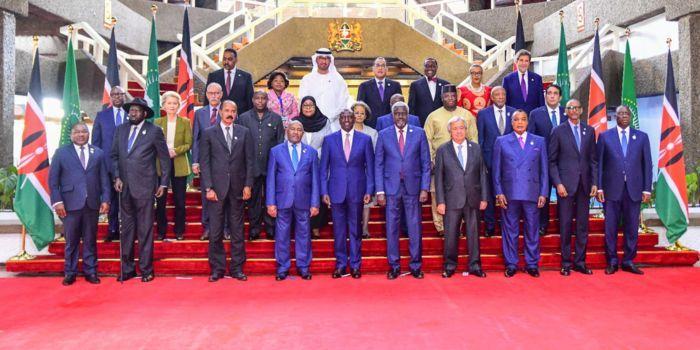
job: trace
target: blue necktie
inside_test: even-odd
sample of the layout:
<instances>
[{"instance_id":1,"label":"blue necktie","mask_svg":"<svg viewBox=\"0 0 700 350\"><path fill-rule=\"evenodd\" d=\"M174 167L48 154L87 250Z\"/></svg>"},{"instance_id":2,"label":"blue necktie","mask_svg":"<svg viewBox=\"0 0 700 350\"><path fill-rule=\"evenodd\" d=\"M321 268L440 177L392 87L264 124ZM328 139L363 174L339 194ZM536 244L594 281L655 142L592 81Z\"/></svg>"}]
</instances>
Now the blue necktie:
<instances>
[{"instance_id":1,"label":"blue necktie","mask_svg":"<svg viewBox=\"0 0 700 350\"><path fill-rule=\"evenodd\" d=\"M624 129L622 132L621 144L622 148L623 156L626 157L627 153L628 140L627 139L626 132Z\"/></svg>"},{"instance_id":2,"label":"blue necktie","mask_svg":"<svg viewBox=\"0 0 700 350\"><path fill-rule=\"evenodd\" d=\"M137 134L137 128L136 126L132 126L132 131L130 136L128 140L127 151L128 152L132 151L131 150Z\"/></svg>"},{"instance_id":3,"label":"blue necktie","mask_svg":"<svg viewBox=\"0 0 700 350\"><path fill-rule=\"evenodd\" d=\"M297 171L297 169L299 161L299 156L297 151L297 147L294 143L294 145L292 145L292 153L291 158L293 167L295 172Z\"/></svg>"},{"instance_id":4,"label":"blue necktie","mask_svg":"<svg viewBox=\"0 0 700 350\"><path fill-rule=\"evenodd\" d=\"M557 120L556 111L552 110L551 115L551 122L553 127L556 127L557 125Z\"/></svg>"},{"instance_id":5,"label":"blue necktie","mask_svg":"<svg viewBox=\"0 0 700 350\"><path fill-rule=\"evenodd\" d=\"M458 155L458 159L461 165L463 170L465 169L465 163L464 158L462 152L462 145L459 145L457 155Z\"/></svg>"},{"instance_id":6,"label":"blue necktie","mask_svg":"<svg viewBox=\"0 0 700 350\"><path fill-rule=\"evenodd\" d=\"M121 125L123 121L122 122L121 109L118 109L117 115L116 118L116 126L117 126Z\"/></svg>"},{"instance_id":7,"label":"blue necktie","mask_svg":"<svg viewBox=\"0 0 700 350\"><path fill-rule=\"evenodd\" d=\"M579 133L577 125L574 125L574 131L575 139L577 146L577 148L580 152L580 144L581 142Z\"/></svg>"}]
</instances>

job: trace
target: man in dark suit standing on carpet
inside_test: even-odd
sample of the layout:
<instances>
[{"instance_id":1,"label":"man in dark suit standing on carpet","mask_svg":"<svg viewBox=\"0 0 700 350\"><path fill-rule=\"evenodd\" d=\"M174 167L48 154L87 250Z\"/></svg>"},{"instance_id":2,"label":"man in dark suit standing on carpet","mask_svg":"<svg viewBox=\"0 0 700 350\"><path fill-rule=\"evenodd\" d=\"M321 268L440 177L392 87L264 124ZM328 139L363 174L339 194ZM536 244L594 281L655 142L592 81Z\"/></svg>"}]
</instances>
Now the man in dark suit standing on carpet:
<instances>
[{"instance_id":1,"label":"man in dark suit standing on carpet","mask_svg":"<svg viewBox=\"0 0 700 350\"><path fill-rule=\"evenodd\" d=\"M200 162L202 178L202 187L209 202L211 227L209 245L209 260L211 271L209 281L214 282L222 278L226 270L226 253L223 243L223 229L226 213L223 208L228 205L229 211L228 221L231 226L231 264L229 269L231 277L243 281L247 280L247 276L243 272L243 265L246 259L244 240L244 224L243 217L244 201L250 199L253 182L253 168L255 159L253 141L248 128L241 125L234 125L236 114L236 104L231 101L224 101L221 106L221 123L204 130L200 143Z\"/></svg>"},{"instance_id":2,"label":"man in dark suit standing on carpet","mask_svg":"<svg viewBox=\"0 0 700 350\"><path fill-rule=\"evenodd\" d=\"M449 82L437 77L438 63L435 58L427 58L424 62L424 76L411 83L409 91L409 100L408 104L409 110L419 117L421 127L424 125L428 115L443 106L441 96L442 86L450 84Z\"/></svg>"},{"instance_id":3,"label":"man in dark suit standing on carpet","mask_svg":"<svg viewBox=\"0 0 700 350\"><path fill-rule=\"evenodd\" d=\"M630 127L631 114L629 108L623 105L616 109L617 126L600 134L597 147L599 160L598 175L599 179L598 200L604 204L605 216L605 233L607 266L604 273L613 274L618 270L617 242L618 224L622 218L624 225L623 230L624 236L623 257L620 266L622 270L637 274L644 274L633 262L637 251L638 232L641 202L648 203L651 197L652 179L652 165L649 139L646 133Z\"/></svg>"},{"instance_id":4,"label":"man in dark suit standing on carpet","mask_svg":"<svg viewBox=\"0 0 700 350\"><path fill-rule=\"evenodd\" d=\"M71 144L60 147L55 153L50 168L49 179L52 206L64 224L65 248L65 264L63 285L69 286L75 282L77 273L79 249L81 238L83 242L83 267L85 278L89 283L96 284L100 283L97 273L97 262L96 239L98 219L99 214L106 214L109 210L111 181L110 181L104 152L100 149L87 143L89 138L89 131L87 125L83 123L76 123L71 130Z\"/></svg>"},{"instance_id":5,"label":"man in dark suit standing on carpet","mask_svg":"<svg viewBox=\"0 0 700 350\"><path fill-rule=\"evenodd\" d=\"M154 279L153 266L153 241L154 199L166 194L170 178L171 164L165 137L161 128L144 120L151 117L155 114L144 99L136 98L132 102L124 104L124 108L128 111L129 123L124 123L117 128L111 154L113 164L114 184L116 191L120 193L121 236L121 266L118 281L124 281L136 277L134 258L134 240L139 239L139 268L142 274L142 282L149 282ZM159 180L156 170L156 158L161 163L161 175Z\"/></svg>"},{"instance_id":6,"label":"man in dark suit standing on carpet","mask_svg":"<svg viewBox=\"0 0 700 350\"><path fill-rule=\"evenodd\" d=\"M560 106L561 96L561 89L557 84L552 84L547 88L545 97L546 105L533 109L529 116L528 132L545 138L545 144L549 146L550 136L554 128L559 125L567 123L567 119L565 114L564 107ZM550 218L549 211L549 194L548 196L545 205L540 211L540 221L539 234L542 236L546 234Z\"/></svg>"},{"instance_id":7,"label":"man in dark suit standing on carpet","mask_svg":"<svg viewBox=\"0 0 700 350\"><path fill-rule=\"evenodd\" d=\"M557 206L559 218L559 229L561 240L561 275L569 277L571 269L584 274L592 274L591 270L587 268L585 262L588 237L589 211L590 198L597 194L597 159L595 135L594 129L580 120L582 109L581 104L577 99L572 99L567 103L566 112L569 120L554 128L551 135L548 148L549 162L549 171L551 182L557 189ZM572 267L571 250L572 228L574 216L576 220L576 226L575 259Z\"/></svg>"},{"instance_id":8,"label":"man in dark suit standing on carpet","mask_svg":"<svg viewBox=\"0 0 700 350\"><path fill-rule=\"evenodd\" d=\"M366 119L364 123L370 127L375 128L377 118L391 112L390 98L395 94L402 94L401 86L399 82L386 78L387 72L387 64L385 58L379 57L374 60L372 70L375 77L361 83L358 89L357 100L365 102L370 108L372 112L372 119Z\"/></svg>"},{"instance_id":9,"label":"man in dark suit standing on carpet","mask_svg":"<svg viewBox=\"0 0 700 350\"><path fill-rule=\"evenodd\" d=\"M542 78L536 73L528 71L531 59L531 53L524 49L517 52L515 57L517 70L505 76L502 85L506 90L507 100L506 104L514 108L523 110L529 114L533 110L545 104L544 98Z\"/></svg>"},{"instance_id":10,"label":"man in dark suit standing on carpet","mask_svg":"<svg viewBox=\"0 0 700 350\"><path fill-rule=\"evenodd\" d=\"M237 67L237 51L231 47L224 50L223 59L223 68L210 73L207 78L206 86L208 87L210 83L215 82L219 84L223 90L223 95L222 100L230 100L236 103L238 107L238 113L241 114L252 108L253 84L251 74ZM208 104L208 96L203 103Z\"/></svg>"},{"instance_id":11,"label":"man in dark suit standing on carpet","mask_svg":"<svg viewBox=\"0 0 700 350\"><path fill-rule=\"evenodd\" d=\"M127 114L123 107L125 100L126 92L119 86L114 86L110 92L110 97L112 106L105 109L98 113L93 124L92 137L92 145L100 149L105 153L105 157L109 157L111 150L114 137L115 131L119 125L126 121ZM120 236L119 231L119 215L118 194L111 185L111 199L109 216L109 227L107 236L104 242L110 242L113 240L118 240ZM107 161L107 169L111 180L112 176L112 165L111 161Z\"/></svg>"},{"instance_id":12,"label":"man in dark suit standing on carpet","mask_svg":"<svg viewBox=\"0 0 700 350\"><path fill-rule=\"evenodd\" d=\"M457 268L458 242L462 220L465 222L469 256L468 272L481 278L486 276L481 267L478 229L479 211L486 208L489 195L489 185L488 172L483 161L479 144L467 140L467 121L457 115L446 123L452 139L438 148L436 152L434 173L435 181L437 212L444 217L445 234L444 247L444 261L443 278L450 278Z\"/></svg>"},{"instance_id":13,"label":"man in dark suit standing on carpet","mask_svg":"<svg viewBox=\"0 0 700 350\"><path fill-rule=\"evenodd\" d=\"M512 117L512 133L499 137L494 144L492 171L493 185L496 196L496 204L502 208L502 240L504 260L506 265L505 276L511 277L515 275L519 258L518 253L519 222L523 213L526 271L533 277L539 277L538 265L540 258L540 251L538 230L539 222L539 213L538 209L543 207L549 187L548 166L548 160L544 138L527 132L528 117L526 112L522 110L516 110Z\"/></svg>"}]
</instances>

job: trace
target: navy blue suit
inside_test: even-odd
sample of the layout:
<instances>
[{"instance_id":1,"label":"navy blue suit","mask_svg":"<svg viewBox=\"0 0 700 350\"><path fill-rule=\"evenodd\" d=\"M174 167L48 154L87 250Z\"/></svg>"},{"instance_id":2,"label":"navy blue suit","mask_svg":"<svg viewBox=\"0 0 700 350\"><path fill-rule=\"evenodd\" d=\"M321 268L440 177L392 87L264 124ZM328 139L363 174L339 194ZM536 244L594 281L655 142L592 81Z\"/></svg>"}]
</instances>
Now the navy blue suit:
<instances>
[{"instance_id":1,"label":"navy blue suit","mask_svg":"<svg viewBox=\"0 0 700 350\"><path fill-rule=\"evenodd\" d=\"M111 150L115 132L117 127L114 112L114 107L109 107L99 112L94 120L91 138L91 144L109 154ZM119 235L119 220L118 216L119 210L118 194L114 188L110 185L111 199L109 217L109 237L112 239L118 239ZM112 162L106 159L106 166L111 180L112 177ZM127 112L122 110L121 117L123 122L127 122Z\"/></svg>"},{"instance_id":2,"label":"navy blue suit","mask_svg":"<svg viewBox=\"0 0 700 350\"><path fill-rule=\"evenodd\" d=\"M522 213L524 213L525 229L524 235L525 243L525 260L527 268L537 268L540 257L539 238L538 232L539 222L539 216L537 204L539 196L547 196L549 188L548 159L544 138L528 133L524 141L525 145L521 148L516 133L514 132L497 138L494 147L492 173L494 190L496 195L504 194L507 202L507 208L502 211L502 239L504 259L506 268L516 268L519 259L518 254L519 221Z\"/></svg>"},{"instance_id":3,"label":"navy blue suit","mask_svg":"<svg viewBox=\"0 0 700 350\"><path fill-rule=\"evenodd\" d=\"M652 165L649 139L646 133L632 128L628 128L626 157L623 152L617 127L599 135L598 146L598 156L599 160L598 175L600 184L599 191L603 191L604 195L606 251L607 264L615 266L618 264L617 250L617 228L621 217L624 222L624 233L625 241L622 265L630 265L636 256L640 208L643 192L651 192L652 178Z\"/></svg>"},{"instance_id":4,"label":"navy blue suit","mask_svg":"<svg viewBox=\"0 0 700 350\"><path fill-rule=\"evenodd\" d=\"M318 153L313 147L300 143L299 161L296 172L292 164L287 141L274 147L270 151L268 162L266 184L266 206L276 205L277 213L275 232L275 256L277 263L277 274L286 274L290 268L290 229L293 222L295 233L295 250L296 266L299 273L304 274L308 273L312 257L310 234L310 208L320 208L320 191Z\"/></svg>"},{"instance_id":5,"label":"navy blue suit","mask_svg":"<svg viewBox=\"0 0 700 350\"><path fill-rule=\"evenodd\" d=\"M210 105L207 105L195 112L195 117L193 125L192 164L199 164L200 142L204 131L211 126L220 124L221 120L220 113L220 109L221 105L217 106L217 111L216 122L213 124L210 123L212 110ZM206 198L206 191L201 191L202 202L201 219L202 226L205 230L209 230L209 202ZM228 206L225 206L224 223L224 230L229 233L229 214L230 210Z\"/></svg>"},{"instance_id":6,"label":"navy blue suit","mask_svg":"<svg viewBox=\"0 0 700 350\"><path fill-rule=\"evenodd\" d=\"M520 83L520 73L516 71L504 76L502 84L506 91L506 105L510 106L516 109L522 109L529 113L533 110L541 106L545 105L543 84L541 76L531 71L527 71L528 79L527 88L528 88L526 100L523 96Z\"/></svg>"},{"instance_id":7,"label":"navy blue suit","mask_svg":"<svg viewBox=\"0 0 700 350\"><path fill-rule=\"evenodd\" d=\"M375 185L377 193L384 192L386 196L386 228L388 261L392 271L400 271L399 236L398 230L399 222L399 202L403 203L406 215L409 240L409 248L411 259L409 265L411 270L420 270L422 263L422 244L421 205L419 201L420 190L428 191L430 187L430 180L431 162L428 142L424 130L418 127L408 125L404 127L405 131L405 138L404 155L400 153L396 128L388 128L380 131L375 149Z\"/></svg>"},{"instance_id":8,"label":"navy blue suit","mask_svg":"<svg viewBox=\"0 0 700 350\"><path fill-rule=\"evenodd\" d=\"M448 81L438 78L436 84L436 90L434 98L431 94L426 77L424 76L411 83L409 90L409 101L408 99L409 112L414 114L419 117L421 128L424 124L429 114L443 106L441 95L442 86L451 84Z\"/></svg>"},{"instance_id":9,"label":"navy blue suit","mask_svg":"<svg viewBox=\"0 0 700 350\"><path fill-rule=\"evenodd\" d=\"M328 195L331 201L336 263L336 270L345 271L348 264L347 243L349 236L350 248L350 268L354 270L360 269L361 259L361 249L363 196L374 194L374 155L371 137L359 132L353 132L350 155L348 160L345 159L344 146L345 132L340 130L325 137L323 141L320 168L321 195Z\"/></svg>"},{"instance_id":10,"label":"navy blue suit","mask_svg":"<svg viewBox=\"0 0 700 350\"><path fill-rule=\"evenodd\" d=\"M393 127L394 125L393 115L391 113L380 116L377 120L375 130L380 131L385 129L389 127ZM420 119L416 115L410 114L408 116L408 125L420 127Z\"/></svg>"},{"instance_id":11,"label":"navy blue suit","mask_svg":"<svg viewBox=\"0 0 700 350\"><path fill-rule=\"evenodd\" d=\"M477 115L478 142L482 150L483 160L490 174L491 173L493 148L497 138L502 136L499 131L496 113L493 105L480 110ZM484 220L487 231L491 231L495 230L496 221L495 216L495 193L493 189L492 181L489 181L490 191L487 208L484 212ZM504 135L512 132L511 117L515 109L508 106L504 106Z\"/></svg>"},{"instance_id":12,"label":"navy blue suit","mask_svg":"<svg viewBox=\"0 0 700 350\"><path fill-rule=\"evenodd\" d=\"M365 120L364 124L376 129L375 128L377 117L391 112L391 107L389 104L391 96L395 94L402 94L401 86L399 82L386 78L384 80L384 92L383 99L381 98L377 84L377 80L374 77L361 83L358 88L357 101L363 101L370 107L373 118Z\"/></svg>"},{"instance_id":13,"label":"navy blue suit","mask_svg":"<svg viewBox=\"0 0 700 350\"><path fill-rule=\"evenodd\" d=\"M106 166L105 154L102 150L91 145L85 145L85 151L88 156L87 165L84 169L77 153L72 143L57 149L52 159L49 176L49 185L51 189L51 201L53 206L62 201L68 216L62 218L66 243L65 252L65 276L73 276L77 275L78 255L81 237L83 241L83 270L86 275L97 274L97 264L96 237L100 203L105 202L109 203L111 183Z\"/></svg>"}]
</instances>

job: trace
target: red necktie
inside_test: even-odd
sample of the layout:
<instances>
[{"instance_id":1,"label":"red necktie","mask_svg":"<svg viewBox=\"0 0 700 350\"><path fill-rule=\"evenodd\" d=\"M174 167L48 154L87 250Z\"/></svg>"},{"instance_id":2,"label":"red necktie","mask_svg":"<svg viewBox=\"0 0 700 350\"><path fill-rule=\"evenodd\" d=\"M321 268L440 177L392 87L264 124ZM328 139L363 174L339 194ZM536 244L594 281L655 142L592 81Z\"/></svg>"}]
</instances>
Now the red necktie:
<instances>
[{"instance_id":1,"label":"red necktie","mask_svg":"<svg viewBox=\"0 0 700 350\"><path fill-rule=\"evenodd\" d=\"M403 129L399 129L399 138L398 142L401 155L403 156L404 154L404 150L405 142L404 138Z\"/></svg>"},{"instance_id":2,"label":"red necktie","mask_svg":"<svg viewBox=\"0 0 700 350\"><path fill-rule=\"evenodd\" d=\"M226 82L225 81L226 89L226 94L229 95L230 95L231 85L231 70L227 71Z\"/></svg>"},{"instance_id":3,"label":"red necktie","mask_svg":"<svg viewBox=\"0 0 700 350\"><path fill-rule=\"evenodd\" d=\"M213 108L212 111L210 119L210 125L215 125L217 118L217 108Z\"/></svg>"}]
</instances>

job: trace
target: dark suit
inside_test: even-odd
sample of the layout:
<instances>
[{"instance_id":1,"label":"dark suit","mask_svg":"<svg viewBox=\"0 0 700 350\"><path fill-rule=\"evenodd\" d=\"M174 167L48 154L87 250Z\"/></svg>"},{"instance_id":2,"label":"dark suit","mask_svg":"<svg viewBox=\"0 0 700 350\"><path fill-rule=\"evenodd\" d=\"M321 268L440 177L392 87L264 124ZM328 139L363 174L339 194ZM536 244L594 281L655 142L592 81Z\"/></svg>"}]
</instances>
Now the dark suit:
<instances>
[{"instance_id":1,"label":"dark suit","mask_svg":"<svg viewBox=\"0 0 700 350\"><path fill-rule=\"evenodd\" d=\"M476 143L467 141L464 145L467 153L466 168L462 167L452 141L449 141L438 148L436 152L434 175L435 173L436 204L445 204L446 210L444 218L445 228L444 257L444 270L454 271L457 267L458 243L461 221L465 221L468 244L469 260L469 271L481 270L478 229L479 213L479 205L481 201L487 201L489 197L489 185L488 172L482 158L480 147Z\"/></svg>"},{"instance_id":2,"label":"dark suit","mask_svg":"<svg viewBox=\"0 0 700 350\"><path fill-rule=\"evenodd\" d=\"M134 254L134 240L139 239L139 267L142 275L146 276L153 273L153 235L154 209L154 195L159 185L167 188L170 178L171 164L168 149L162 129L144 120L130 151L127 149L132 125L128 123L124 123L117 128L111 154L114 174L114 179L119 178L124 183L120 197L121 229L121 246L122 250L121 265L121 270L124 275L135 273ZM159 180L156 170L156 158L161 163L161 175Z\"/></svg>"},{"instance_id":3,"label":"dark suit","mask_svg":"<svg viewBox=\"0 0 700 350\"><path fill-rule=\"evenodd\" d=\"M618 262L617 249L617 228L621 217L624 222L623 230L625 239L623 251L622 265L631 265L636 255L641 202L643 192L651 192L652 176L652 166L649 140L647 134L636 129L628 128L627 133L628 146L625 157L623 153L617 126L599 135L597 147L599 165L598 170L599 190L604 192L605 200L604 204L605 216L606 256L608 264L616 266Z\"/></svg>"},{"instance_id":4,"label":"dark suit","mask_svg":"<svg viewBox=\"0 0 700 350\"><path fill-rule=\"evenodd\" d=\"M409 90L409 98L408 102L409 108L409 112L419 117L421 128L424 124L429 114L443 106L441 95L442 86L450 84L448 81L438 78L436 84L436 91L434 97L431 95L426 76L421 78L411 83Z\"/></svg>"},{"instance_id":5,"label":"dark suit","mask_svg":"<svg viewBox=\"0 0 700 350\"><path fill-rule=\"evenodd\" d=\"M226 269L226 254L223 242L223 234L225 218L224 207L228 205L230 212L226 213L231 227L231 261L230 274L241 272L246 258L244 242L243 200L242 195L244 186L253 187L253 168L255 159L253 141L247 128L239 125L231 125L231 140L230 151L226 138L224 130L220 124L207 129L203 132L200 147L200 159L202 187L204 191L211 189L216 193L218 201L209 203L211 218L210 217L209 261L212 275L223 275Z\"/></svg>"},{"instance_id":6,"label":"dark suit","mask_svg":"<svg viewBox=\"0 0 700 350\"><path fill-rule=\"evenodd\" d=\"M492 173L492 159L493 149L496 139L501 136L512 132L511 117L515 109L508 106L504 106L504 134L499 133L498 124L495 107L492 105L481 110L477 115L477 125L479 144L481 148L483 159L489 173ZM496 223L495 214L495 195L492 182L489 180L490 194L486 210L484 212L484 220L486 228L489 232L495 230Z\"/></svg>"},{"instance_id":7,"label":"dark suit","mask_svg":"<svg viewBox=\"0 0 700 350\"><path fill-rule=\"evenodd\" d=\"M90 145L84 145L86 154L89 153L86 169L83 167L73 143L58 148L52 159L49 176L49 185L51 189L51 202L53 206L60 202L64 205L67 215L62 219L66 243L65 252L65 264L64 271L66 276L77 276L79 246L82 237L83 243L83 270L86 275L92 275L97 273L97 260L96 237L100 203L110 201L110 190L111 184L107 170L105 156L101 149Z\"/></svg>"},{"instance_id":8,"label":"dark suit","mask_svg":"<svg viewBox=\"0 0 700 350\"><path fill-rule=\"evenodd\" d=\"M297 169L293 168L287 141L272 148L269 155L266 185L266 191L269 195L265 198L267 206L275 205L277 209L275 247L275 257L277 264L277 275L287 273L291 266L290 251L290 228L294 226L296 268L301 275L308 273L312 257L310 234L310 207L320 208L320 191L318 153L314 148L302 143L296 145L301 147Z\"/></svg>"},{"instance_id":9,"label":"dark suit","mask_svg":"<svg viewBox=\"0 0 700 350\"><path fill-rule=\"evenodd\" d=\"M389 127L393 127L394 125L393 115L391 113L380 116L377 120L375 130L380 131L385 129ZM408 116L408 125L412 125L414 126L421 127L420 120L416 115L410 114Z\"/></svg>"},{"instance_id":10,"label":"dark suit","mask_svg":"<svg viewBox=\"0 0 700 350\"><path fill-rule=\"evenodd\" d=\"M551 183L555 186L563 184L567 192L567 197L558 196L557 205L559 217L559 229L561 240L562 268L571 268L571 243L573 219L576 218L576 230L575 259L574 264L581 267L585 265L586 248L588 235L590 191L593 185L597 185L597 159L595 133L593 128L581 122L578 127L578 133L580 141L580 150L570 124L568 121L553 129L548 146L549 164L549 172Z\"/></svg>"},{"instance_id":11,"label":"dark suit","mask_svg":"<svg viewBox=\"0 0 700 350\"><path fill-rule=\"evenodd\" d=\"M99 112L94 120L91 138L91 144L96 147L101 149L106 155L110 154L114 137L115 131L117 127L114 112L114 107L109 107ZM118 239L119 235L119 207L118 194L112 185L111 188L110 200L111 198L109 217L109 237L112 239ZM107 161L107 169L111 180L112 174L112 165L111 161ZM121 114L122 122L128 122L127 116L127 112L122 109Z\"/></svg>"},{"instance_id":12,"label":"dark suit","mask_svg":"<svg viewBox=\"0 0 700 350\"><path fill-rule=\"evenodd\" d=\"M384 192L386 196L386 216L387 258L392 271L400 271L399 236L398 230L399 222L399 202L402 202L406 215L409 240L410 261L409 265L411 270L420 270L422 263L422 240L421 207L419 200L419 194L421 190L428 191L430 187L430 176L431 166L429 146L423 129L413 126L405 126L405 139L404 154L400 153L396 128L388 128L380 131L375 149L375 185L377 193Z\"/></svg>"},{"instance_id":13,"label":"dark suit","mask_svg":"<svg viewBox=\"0 0 700 350\"><path fill-rule=\"evenodd\" d=\"M539 226L538 197L548 195L549 188L548 161L546 150L546 146L542 137L528 133L525 139L524 149L520 147L517 136L515 132L497 138L494 148L492 170L492 178L495 194L504 194L507 201L507 208L502 211L502 239L504 259L506 268L516 268L519 259L518 254L519 221L521 217L521 212L524 213L525 228L524 237L525 243L524 254L527 268L537 268L540 257L539 236L537 231Z\"/></svg>"},{"instance_id":14,"label":"dark suit","mask_svg":"<svg viewBox=\"0 0 700 350\"><path fill-rule=\"evenodd\" d=\"M380 95L376 79L372 78L363 82L359 86L357 96L357 101L363 101L370 107L373 118L365 120L365 124L375 129L377 119L380 116L391 113L390 99L393 94L402 94L401 86L399 82L386 78L384 80L384 90L383 99Z\"/></svg>"},{"instance_id":15,"label":"dark suit","mask_svg":"<svg viewBox=\"0 0 700 350\"><path fill-rule=\"evenodd\" d=\"M549 113L548 107L546 105L537 108L531 111L528 118L528 132L545 138L545 144L549 145L551 135L553 130L557 125L567 123L568 118L565 114L564 107L560 106L558 108L559 119L556 125L552 124L551 116ZM550 218L549 211L550 196L549 193L546 197L546 202L544 207L540 209L540 228L546 232L548 227Z\"/></svg>"},{"instance_id":16,"label":"dark suit","mask_svg":"<svg viewBox=\"0 0 700 350\"><path fill-rule=\"evenodd\" d=\"M267 109L265 111L261 119L254 108L237 117L236 123L244 126L249 129L253 141L254 155L255 155L253 169L254 182L253 182L251 199L247 201L250 226L249 231L249 236L255 238L259 236L262 223L264 220L266 233L268 238L274 237L275 229L275 220L267 214L264 203L265 193L265 186L267 171L268 156L271 148L283 142L285 130L281 116Z\"/></svg>"},{"instance_id":17,"label":"dark suit","mask_svg":"<svg viewBox=\"0 0 700 350\"><path fill-rule=\"evenodd\" d=\"M253 84L251 74L237 67L236 68L235 75L232 71L231 76L233 80L232 86L229 92L227 94L225 73L223 68L210 73L207 78L206 86L213 82L215 82L221 85L223 94L222 100L230 100L236 103L237 107L238 107L237 112L239 115L249 110L253 107L252 102L253 92ZM209 102L205 95L204 104L208 106Z\"/></svg>"},{"instance_id":18,"label":"dark suit","mask_svg":"<svg viewBox=\"0 0 700 350\"><path fill-rule=\"evenodd\" d=\"M221 104L217 108L215 121L212 125L211 120L212 108L209 104L195 112L195 119L193 123L193 137L192 154L193 164L199 164L199 146L204 130L214 125L218 125L221 122L220 111ZM201 219L202 226L205 230L209 230L209 201L206 200L206 195L205 191L201 191L202 202ZM228 208L225 208L225 219L224 230L229 231L228 212Z\"/></svg>"},{"instance_id":19,"label":"dark suit","mask_svg":"<svg viewBox=\"0 0 700 350\"><path fill-rule=\"evenodd\" d=\"M516 109L520 109L525 110L528 114L534 109L545 105L543 85L541 76L531 71L527 71L527 97L525 100L521 91L520 78L520 74L518 70L514 72L510 73L504 77L502 84L506 91L506 105L510 106Z\"/></svg>"},{"instance_id":20,"label":"dark suit","mask_svg":"<svg viewBox=\"0 0 700 350\"><path fill-rule=\"evenodd\" d=\"M346 161L344 150L344 141L346 137L346 132L340 130L325 137L323 141L320 168L321 195L328 195L331 201L334 238L334 248L337 270L345 271L348 264L347 242L349 237L350 251L349 265L352 270L360 269L361 257L362 219L363 199L364 195L374 195L374 154L371 138L365 134L353 131L350 155Z\"/></svg>"}]
</instances>

